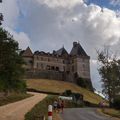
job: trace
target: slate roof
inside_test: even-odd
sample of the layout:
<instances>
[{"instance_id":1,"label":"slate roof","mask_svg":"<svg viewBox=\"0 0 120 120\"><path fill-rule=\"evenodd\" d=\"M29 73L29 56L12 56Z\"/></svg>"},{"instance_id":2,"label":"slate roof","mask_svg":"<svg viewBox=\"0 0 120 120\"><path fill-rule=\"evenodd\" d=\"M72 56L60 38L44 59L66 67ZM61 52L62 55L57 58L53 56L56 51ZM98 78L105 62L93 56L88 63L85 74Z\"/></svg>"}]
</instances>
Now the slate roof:
<instances>
[{"instance_id":1,"label":"slate roof","mask_svg":"<svg viewBox=\"0 0 120 120\"><path fill-rule=\"evenodd\" d=\"M21 56L28 57L32 57L33 55L33 54L30 48L29 47L21 53L23 55Z\"/></svg>"},{"instance_id":2,"label":"slate roof","mask_svg":"<svg viewBox=\"0 0 120 120\"><path fill-rule=\"evenodd\" d=\"M61 56L65 55L69 55L65 48L63 47L55 52L56 54Z\"/></svg>"},{"instance_id":3,"label":"slate roof","mask_svg":"<svg viewBox=\"0 0 120 120\"><path fill-rule=\"evenodd\" d=\"M80 44L81 43L74 42L73 45L73 47L70 53L71 56L77 56L75 55L82 56L88 57L88 56Z\"/></svg>"}]
</instances>

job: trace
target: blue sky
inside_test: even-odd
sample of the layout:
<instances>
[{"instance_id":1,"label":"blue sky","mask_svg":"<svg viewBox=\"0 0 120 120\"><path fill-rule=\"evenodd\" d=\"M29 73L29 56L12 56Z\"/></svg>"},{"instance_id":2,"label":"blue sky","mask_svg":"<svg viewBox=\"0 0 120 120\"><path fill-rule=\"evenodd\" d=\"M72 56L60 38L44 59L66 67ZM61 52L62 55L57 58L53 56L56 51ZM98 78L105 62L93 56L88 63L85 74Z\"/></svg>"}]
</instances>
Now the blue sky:
<instances>
[{"instance_id":1,"label":"blue sky","mask_svg":"<svg viewBox=\"0 0 120 120\"><path fill-rule=\"evenodd\" d=\"M111 4L111 0L86 0L87 2L85 3L89 4L92 3L98 5L102 7L104 7L114 10L120 10L120 4L115 5ZM113 0L115 1L117 1L115 0ZM120 0L117 0L118 1ZM119 3L120 3L120 2L119 1Z\"/></svg>"}]
</instances>

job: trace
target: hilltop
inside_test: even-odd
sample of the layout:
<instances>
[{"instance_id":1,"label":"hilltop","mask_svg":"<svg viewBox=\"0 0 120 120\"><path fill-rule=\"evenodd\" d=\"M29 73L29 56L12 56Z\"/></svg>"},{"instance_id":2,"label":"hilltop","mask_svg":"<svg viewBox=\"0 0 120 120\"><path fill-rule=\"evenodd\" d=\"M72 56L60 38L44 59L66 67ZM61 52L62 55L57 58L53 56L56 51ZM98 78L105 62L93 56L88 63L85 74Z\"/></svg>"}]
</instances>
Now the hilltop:
<instances>
[{"instance_id":1,"label":"hilltop","mask_svg":"<svg viewBox=\"0 0 120 120\"><path fill-rule=\"evenodd\" d=\"M67 82L61 81L52 80L44 79L30 79L26 80L27 82L27 84L28 88L32 88L38 90L46 92L61 93L65 91L66 90L71 90L72 92L76 92L84 95L84 100L94 104L98 104L99 102L103 100L103 98L96 94L90 91L80 87L75 84Z\"/></svg>"}]
</instances>

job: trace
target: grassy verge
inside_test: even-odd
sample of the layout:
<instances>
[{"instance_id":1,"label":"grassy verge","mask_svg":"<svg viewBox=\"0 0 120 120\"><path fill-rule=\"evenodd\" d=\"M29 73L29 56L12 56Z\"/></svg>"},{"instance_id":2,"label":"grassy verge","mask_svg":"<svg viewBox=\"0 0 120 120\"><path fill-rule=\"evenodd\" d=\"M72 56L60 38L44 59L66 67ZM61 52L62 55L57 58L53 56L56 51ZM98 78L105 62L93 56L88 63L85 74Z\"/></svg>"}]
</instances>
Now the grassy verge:
<instances>
[{"instance_id":1,"label":"grassy verge","mask_svg":"<svg viewBox=\"0 0 120 120\"><path fill-rule=\"evenodd\" d=\"M111 116L114 117L120 118L120 110L113 109L107 108L102 109L98 110L103 113Z\"/></svg>"},{"instance_id":2,"label":"grassy verge","mask_svg":"<svg viewBox=\"0 0 120 120\"><path fill-rule=\"evenodd\" d=\"M48 105L53 104L53 102L56 98L56 96L48 96L43 100L41 101L33 107L34 108L25 115L25 120L34 120L35 118L35 117L43 115L45 115L46 119L48 115L46 114L48 114L47 109L48 111Z\"/></svg>"},{"instance_id":3,"label":"grassy verge","mask_svg":"<svg viewBox=\"0 0 120 120\"><path fill-rule=\"evenodd\" d=\"M51 96L48 96L33 107L31 111L28 112L25 116L25 120L33 120L38 116L45 116L47 119L48 115L47 116L48 112L48 110L47 112L48 108L48 105L53 104L54 100L58 99L58 96L54 95L49 95ZM68 108L68 107L71 108L80 107L83 105L79 105L73 102L67 101L66 99L65 103L65 107ZM53 120L60 120L59 114L53 111Z\"/></svg>"},{"instance_id":4,"label":"grassy verge","mask_svg":"<svg viewBox=\"0 0 120 120\"><path fill-rule=\"evenodd\" d=\"M11 94L10 96L2 98L0 98L0 106L4 105L18 101L32 96L33 95L22 93L24 94L20 94L14 93L15 94Z\"/></svg>"}]
</instances>

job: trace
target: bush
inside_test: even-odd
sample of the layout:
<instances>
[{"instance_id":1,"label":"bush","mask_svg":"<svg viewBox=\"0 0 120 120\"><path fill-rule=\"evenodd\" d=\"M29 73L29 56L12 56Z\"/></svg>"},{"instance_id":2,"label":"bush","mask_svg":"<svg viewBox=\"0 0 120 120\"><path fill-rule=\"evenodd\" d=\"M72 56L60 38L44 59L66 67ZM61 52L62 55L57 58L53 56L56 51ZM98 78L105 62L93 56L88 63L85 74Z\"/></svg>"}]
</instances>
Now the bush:
<instances>
[{"instance_id":1,"label":"bush","mask_svg":"<svg viewBox=\"0 0 120 120\"><path fill-rule=\"evenodd\" d=\"M114 99L113 106L114 107L117 109L120 109L120 96L118 96L118 97Z\"/></svg>"},{"instance_id":2,"label":"bush","mask_svg":"<svg viewBox=\"0 0 120 120\"><path fill-rule=\"evenodd\" d=\"M72 95L72 91L71 90L67 90L61 95L68 96Z\"/></svg>"}]
</instances>

